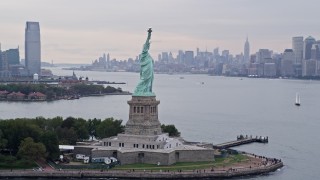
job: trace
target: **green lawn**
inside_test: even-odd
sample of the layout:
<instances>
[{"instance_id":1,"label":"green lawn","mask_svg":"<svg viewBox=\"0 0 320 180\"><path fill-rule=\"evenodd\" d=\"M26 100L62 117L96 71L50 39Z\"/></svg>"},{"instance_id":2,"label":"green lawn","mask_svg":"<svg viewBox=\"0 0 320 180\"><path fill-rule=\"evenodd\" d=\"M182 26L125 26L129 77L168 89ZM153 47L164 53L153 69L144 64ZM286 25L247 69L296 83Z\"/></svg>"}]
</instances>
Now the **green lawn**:
<instances>
[{"instance_id":1,"label":"green lawn","mask_svg":"<svg viewBox=\"0 0 320 180\"><path fill-rule=\"evenodd\" d=\"M240 154L236 155L231 155L225 158L216 158L215 161L211 162L179 162L169 166L160 166L152 164L133 164L117 166L112 169L121 170L133 170L131 169L140 170L186 170L203 169L207 168L216 167L229 166L235 163L246 161L248 160L248 157L244 155Z\"/></svg>"},{"instance_id":2,"label":"green lawn","mask_svg":"<svg viewBox=\"0 0 320 180\"><path fill-rule=\"evenodd\" d=\"M0 169L31 169L35 167L38 167L36 163L33 161L26 160L20 159L20 160L16 158L13 156L8 156L0 155Z\"/></svg>"}]
</instances>

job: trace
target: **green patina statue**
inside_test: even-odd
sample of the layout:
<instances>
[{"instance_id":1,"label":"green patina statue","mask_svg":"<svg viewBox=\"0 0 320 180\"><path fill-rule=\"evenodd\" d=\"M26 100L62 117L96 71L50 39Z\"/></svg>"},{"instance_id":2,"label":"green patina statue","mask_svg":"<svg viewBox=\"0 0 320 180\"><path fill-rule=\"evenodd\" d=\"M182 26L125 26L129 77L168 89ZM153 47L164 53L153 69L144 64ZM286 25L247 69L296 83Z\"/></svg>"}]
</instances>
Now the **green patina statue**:
<instances>
[{"instance_id":1,"label":"green patina statue","mask_svg":"<svg viewBox=\"0 0 320 180\"><path fill-rule=\"evenodd\" d=\"M150 47L150 41L152 29L150 27L147 32L148 32L148 36L143 48L142 52L140 56L140 67L141 65L140 74L140 80L138 84L135 89L133 96L154 96L156 95L152 92L153 78L154 80L153 63L154 63L152 58L148 52L148 51Z\"/></svg>"}]
</instances>

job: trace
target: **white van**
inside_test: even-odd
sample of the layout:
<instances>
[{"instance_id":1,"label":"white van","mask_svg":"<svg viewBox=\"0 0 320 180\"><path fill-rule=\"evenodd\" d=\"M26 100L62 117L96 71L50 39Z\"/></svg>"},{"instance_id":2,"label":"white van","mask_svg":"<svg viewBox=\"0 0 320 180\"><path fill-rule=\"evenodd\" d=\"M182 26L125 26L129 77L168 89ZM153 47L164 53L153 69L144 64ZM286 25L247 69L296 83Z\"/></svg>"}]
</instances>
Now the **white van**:
<instances>
[{"instance_id":1,"label":"white van","mask_svg":"<svg viewBox=\"0 0 320 180\"><path fill-rule=\"evenodd\" d=\"M111 162L117 162L117 159L113 157L110 157Z\"/></svg>"},{"instance_id":2,"label":"white van","mask_svg":"<svg viewBox=\"0 0 320 180\"><path fill-rule=\"evenodd\" d=\"M107 156L104 160L105 165L106 164L110 164L112 162L111 159L110 160Z\"/></svg>"},{"instance_id":3,"label":"white van","mask_svg":"<svg viewBox=\"0 0 320 180\"><path fill-rule=\"evenodd\" d=\"M76 159L79 160L84 160L85 155L83 154L76 154Z\"/></svg>"},{"instance_id":4,"label":"white van","mask_svg":"<svg viewBox=\"0 0 320 180\"><path fill-rule=\"evenodd\" d=\"M90 159L88 156L85 156L84 159L84 164L88 164Z\"/></svg>"}]
</instances>

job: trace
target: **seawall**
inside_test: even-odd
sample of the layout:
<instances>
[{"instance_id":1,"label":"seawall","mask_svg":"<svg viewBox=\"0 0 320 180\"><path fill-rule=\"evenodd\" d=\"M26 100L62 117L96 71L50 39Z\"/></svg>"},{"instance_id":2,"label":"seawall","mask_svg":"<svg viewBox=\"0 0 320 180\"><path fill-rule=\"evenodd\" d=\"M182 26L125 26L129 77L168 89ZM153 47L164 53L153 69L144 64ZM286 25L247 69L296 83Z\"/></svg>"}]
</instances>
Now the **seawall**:
<instances>
[{"instance_id":1,"label":"seawall","mask_svg":"<svg viewBox=\"0 0 320 180\"><path fill-rule=\"evenodd\" d=\"M267 173L275 171L283 166L283 162L277 162L272 164L264 166L254 168L250 168L232 169L220 171L213 171L209 169L204 170L190 171L183 171L179 172L175 171L170 172L150 171L128 171L122 170L86 171L65 170L61 171L30 171L18 170L10 171L4 170L0 171L0 178L109 178L132 179L194 179L217 178L229 178L243 176L254 175L258 175Z\"/></svg>"}]
</instances>

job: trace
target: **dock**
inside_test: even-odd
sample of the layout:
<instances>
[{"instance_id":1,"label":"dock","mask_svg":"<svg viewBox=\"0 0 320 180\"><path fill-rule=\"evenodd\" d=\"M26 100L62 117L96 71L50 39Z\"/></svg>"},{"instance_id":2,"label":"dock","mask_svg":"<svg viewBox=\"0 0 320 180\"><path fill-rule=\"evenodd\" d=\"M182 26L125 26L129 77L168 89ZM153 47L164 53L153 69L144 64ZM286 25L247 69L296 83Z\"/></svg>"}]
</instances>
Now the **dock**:
<instances>
[{"instance_id":1,"label":"dock","mask_svg":"<svg viewBox=\"0 0 320 180\"><path fill-rule=\"evenodd\" d=\"M237 140L223 143L215 145L213 145L213 148L220 149L225 149L242 145L256 142L261 143L268 143L268 136L265 137L261 136L257 137L259 136L254 137L246 135L247 136L239 135L241 136L237 136Z\"/></svg>"}]
</instances>

